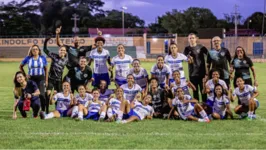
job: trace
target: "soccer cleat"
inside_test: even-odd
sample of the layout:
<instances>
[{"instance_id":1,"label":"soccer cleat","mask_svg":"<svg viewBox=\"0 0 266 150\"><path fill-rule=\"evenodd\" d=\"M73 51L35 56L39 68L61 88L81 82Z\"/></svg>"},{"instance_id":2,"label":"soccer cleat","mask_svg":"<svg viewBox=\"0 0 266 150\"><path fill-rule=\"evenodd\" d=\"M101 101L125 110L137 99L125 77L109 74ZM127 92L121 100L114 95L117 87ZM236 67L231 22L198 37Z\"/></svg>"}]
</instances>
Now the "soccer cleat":
<instances>
[{"instance_id":1,"label":"soccer cleat","mask_svg":"<svg viewBox=\"0 0 266 150\"><path fill-rule=\"evenodd\" d=\"M116 119L116 123L120 124L122 121L118 119L117 121Z\"/></svg>"},{"instance_id":2,"label":"soccer cleat","mask_svg":"<svg viewBox=\"0 0 266 150\"><path fill-rule=\"evenodd\" d=\"M253 114L252 117L252 119L256 119L256 114Z\"/></svg>"},{"instance_id":3,"label":"soccer cleat","mask_svg":"<svg viewBox=\"0 0 266 150\"><path fill-rule=\"evenodd\" d=\"M250 116L246 118L246 120L250 121L254 120L252 118L252 115L250 118Z\"/></svg>"},{"instance_id":4,"label":"soccer cleat","mask_svg":"<svg viewBox=\"0 0 266 150\"><path fill-rule=\"evenodd\" d=\"M44 112L42 111L41 110L39 114L40 118L41 119L45 119L45 115L46 116Z\"/></svg>"},{"instance_id":5,"label":"soccer cleat","mask_svg":"<svg viewBox=\"0 0 266 150\"><path fill-rule=\"evenodd\" d=\"M83 121L83 118L79 117L75 118L76 121Z\"/></svg>"},{"instance_id":6,"label":"soccer cleat","mask_svg":"<svg viewBox=\"0 0 266 150\"><path fill-rule=\"evenodd\" d=\"M209 118L205 118L204 121L204 122L209 123L211 122Z\"/></svg>"},{"instance_id":7,"label":"soccer cleat","mask_svg":"<svg viewBox=\"0 0 266 150\"><path fill-rule=\"evenodd\" d=\"M103 122L104 120L105 119L100 117L99 120L99 122Z\"/></svg>"}]
</instances>

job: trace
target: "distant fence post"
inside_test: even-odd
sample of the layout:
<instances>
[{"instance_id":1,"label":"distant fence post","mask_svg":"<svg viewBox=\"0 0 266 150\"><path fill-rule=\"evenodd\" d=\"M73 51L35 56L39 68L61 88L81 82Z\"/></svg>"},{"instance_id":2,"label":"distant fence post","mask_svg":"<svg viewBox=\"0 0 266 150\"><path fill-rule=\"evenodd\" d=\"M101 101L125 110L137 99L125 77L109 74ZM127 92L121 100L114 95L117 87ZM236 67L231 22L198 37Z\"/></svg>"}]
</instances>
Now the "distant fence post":
<instances>
[{"instance_id":1,"label":"distant fence post","mask_svg":"<svg viewBox=\"0 0 266 150\"><path fill-rule=\"evenodd\" d=\"M143 39L144 43L143 44L144 48L144 52L147 52L147 33L144 33L143 35Z\"/></svg>"},{"instance_id":2,"label":"distant fence post","mask_svg":"<svg viewBox=\"0 0 266 150\"><path fill-rule=\"evenodd\" d=\"M150 46L151 44L149 40L147 43L146 41L146 48L147 52L146 50L147 54L150 54L151 48Z\"/></svg>"}]
</instances>

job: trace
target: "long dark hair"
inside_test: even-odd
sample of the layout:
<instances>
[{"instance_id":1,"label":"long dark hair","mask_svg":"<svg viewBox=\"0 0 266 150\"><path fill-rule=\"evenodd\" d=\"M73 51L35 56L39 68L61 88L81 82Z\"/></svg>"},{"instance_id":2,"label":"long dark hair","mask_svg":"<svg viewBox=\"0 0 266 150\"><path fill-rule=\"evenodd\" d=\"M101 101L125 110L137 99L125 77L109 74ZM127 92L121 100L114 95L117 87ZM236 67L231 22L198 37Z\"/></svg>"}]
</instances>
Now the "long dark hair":
<instances>
[{"instance_id":1,"label":"long dark hair","mask_svg":"<svg viewBox=\"0 0 266 150\"><path fill-rule=\"evenodd\" d=\"M28 56L32 57L33 56L32 52L32 48L35 47L37 47L39 51L39 56L43 55L42 54L42 52L38 45L35 44L31 46L28 52Z\"/></svg>"},{"instance_id":2,"label":"long dark hair","mask_svg":"<svg viewBox=\"0 0 266 150\"><path fill-rule=\"evenodd\" d=\"M237 46L235 50L235 54L233 58L234 61L237 57L238 59L237 53L237 49L240 48L243 50L243 57L244 59L248 58L246 55L244 48L240 46Z\"/></svg>"},{"instance_id":3,"label":"long dark hair","mask_svg":"<svg viewBox=\"0 0 266 150\"><path fill-rule=\"evenodd\" d=\"M215 84L214 91L214 96L213 101L215 101L216 96L217 98L217 94L216 94L215 90L219 85L222 89L222 93L221 94L223 100L223 95L227 94L226 93L226 91L224 90L222 85L218 83L219 84Z\"/></svg>"},{"instance_id":4,"label":"long dark hair","mask_svg":"<svg viewBox=\"0 0 266 150\"><path fill-rule=\"evenodd\" d=\"M14 87L13 92L16 97L18 97L22 96L22 89L20 88L22 88L20 84L21 83L18 83L17 79L17 75L20 74L22 74L25 78L26 82L27 81L26 74L25 73L21 71L17 71L15 74L13 81L14 85Z\"/></svg>"},{"instance_id":5,"label":"long dark hair","mask_svg":"<svg viewBox=\"0 0 266 150\"><path fill-rule=\"evenodd\" d=\"M176 47L178 47L176 43L170 43L168 50L168 55L171 55L172 54L171 49L171 45L176 45Z\"/></svg>"}]
</instances>

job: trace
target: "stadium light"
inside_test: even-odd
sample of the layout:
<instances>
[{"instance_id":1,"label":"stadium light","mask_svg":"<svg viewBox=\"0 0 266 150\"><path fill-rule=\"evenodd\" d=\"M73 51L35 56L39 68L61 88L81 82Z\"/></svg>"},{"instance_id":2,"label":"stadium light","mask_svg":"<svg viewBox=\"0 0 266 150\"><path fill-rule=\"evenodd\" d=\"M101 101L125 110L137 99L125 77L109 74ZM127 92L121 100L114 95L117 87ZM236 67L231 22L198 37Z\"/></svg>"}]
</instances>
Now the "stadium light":
<instances>
[{"instance_id":1,"label":"stadium light","mask_svg":"<svg viewBox=\"0 0 266 150\"><path fill-rule=\"evenodd\" d=\"M126 6L123 6L121 7L122 11L122 31L124 37L124 11L128 9L127 8Z\"/></svg>"},{"instance_id":2,"label":"stadium light","mask_svg":"<svg viewBox=\"0 0 266 150\"><path fill-rule=\"evenodd\" d=\"M158 38L152 38L153 43L154 42L157 42L158 40Z\"/></svg>"}]
</instances>

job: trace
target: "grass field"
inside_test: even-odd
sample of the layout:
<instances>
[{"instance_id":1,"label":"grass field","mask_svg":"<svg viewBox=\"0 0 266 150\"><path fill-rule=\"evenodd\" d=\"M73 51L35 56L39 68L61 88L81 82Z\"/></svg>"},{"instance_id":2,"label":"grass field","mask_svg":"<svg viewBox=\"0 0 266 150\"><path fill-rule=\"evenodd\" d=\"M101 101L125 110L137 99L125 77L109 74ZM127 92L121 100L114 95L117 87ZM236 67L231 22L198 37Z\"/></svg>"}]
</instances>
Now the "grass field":
<instances>
[{"instance_id":1,"label":"grass field","mask_svg":"<svg viewBox=\"0 0 266 150\"><path fill-rule=\"evenodd\" d=\"M265 81L266 64L260 63L255 63L259 84L259 90L260 94L258 98L261 105L257 112L258 119L253 121L239 120L213 121L209 124L204 123L169 120L161 120L155 119L151 121L145 121L128 124L105 123L101 123L90 121L77 122L68 118L64 118L47 120L34 119L30 117L24 119L19 116L17 120L12 120L13 95L12 94L13 83L12 82L14 73L18 70L19 63L8 63L0 62L0 95L1 99L0 112L0 149L35 149L39 148L54 149L66 149L64 148L85 149L91 148L98 149L100 148L105 149L110 148L115 149L119 148L130 149L128 148L147 149L193 149L191 148L206 149L252 149L254 148L259 149L266 148L266 95L266 79ZM153 63L143 63L142 65L149 71ZM32 116L29 112L27 116ZM54 108L52 105L50 108Z\"/></svg>"}]
</instances>

